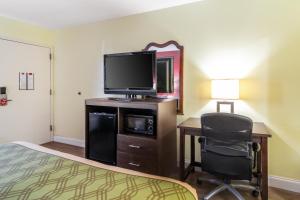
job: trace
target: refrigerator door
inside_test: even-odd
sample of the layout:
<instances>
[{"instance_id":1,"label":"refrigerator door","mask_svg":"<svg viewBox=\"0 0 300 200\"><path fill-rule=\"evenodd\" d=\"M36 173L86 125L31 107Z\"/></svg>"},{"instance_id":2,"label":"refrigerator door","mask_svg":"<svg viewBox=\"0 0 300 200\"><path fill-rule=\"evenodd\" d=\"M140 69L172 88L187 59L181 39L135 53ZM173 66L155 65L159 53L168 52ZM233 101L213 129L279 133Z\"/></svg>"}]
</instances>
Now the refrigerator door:
<instances>
[{"instance_id":1,"label":"refrigerator door","mask_svg":"<svg viewBox=\"0 0 300 200\"><path fill-rule=\"evenodd\" d=\"M102 113L89 113L89 155L89 159L99 161L108 164L116 165L116 141L117 127L116 114Z\"/></svg>"}]
</instances>

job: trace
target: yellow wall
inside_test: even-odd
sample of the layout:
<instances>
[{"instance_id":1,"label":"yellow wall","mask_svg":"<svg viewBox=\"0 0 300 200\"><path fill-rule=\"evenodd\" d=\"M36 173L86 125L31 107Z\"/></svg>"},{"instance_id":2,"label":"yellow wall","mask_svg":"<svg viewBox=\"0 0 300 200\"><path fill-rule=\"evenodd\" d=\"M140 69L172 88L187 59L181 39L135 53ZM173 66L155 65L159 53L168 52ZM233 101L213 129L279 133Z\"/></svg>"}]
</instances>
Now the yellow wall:
<instances>
[{"instance_id":1,"label":"yellow wall","mask_svg":"<svg viewBox=\"0 0 300 200\"><path fill-rule=\"evenodd\" d=\"M269 156L270 174L289 178L300 179L300 130L299 121L300 106L299 102L300 70L300 1L296 0L204 0L198 3L102 22L65 29L59 31L56 38L55 107L55 133L60 136L80 139L84 139L84 99L103 96L102 63L102 54L107 53L113 53L139 50L145 47L150 41L163 42L173 39L185 46L184 95L185 99L184 106L185 115L178 117L178 122L192 116L200 116L201 113L215 111L215 103L209 100L209 79L214 78L241 78L241 101L236 102L236 112L252 117L256 121L265 121L274 137L270 140ZM82 96L77 95L78 90L83 92Z\"/></svg>"},{"instance_id":2,"label":"yellow wall","mask_svg":"<svg viewBox=\"0 0 300 200\"><path fill-rule=\"evenodd\" d=\"M49 47L53 47L54 37L54 31L49 30L38 26L10 19L3 17L0 16L0 37L6 39L16 40L35 44L42 45Z\"/></svg>"},{"instance_id":3,"label":"yellow wall","mask_svg":"<svg viewBox=\"0 0 300 200\"><path fill-rule=\"evenodd\" d=\"M0 17L0 37L53 47L54 41L57 49L56 53L55 112L55 125L56 135L80 139L84 139L84 99L103 96L102 67L102 54L118 52L140 50L150 41L163 42L173 39L185 46L185 74L184 79L185 99L184 106L186 115L178 117L179 122L191 116L200 116L201 113L215 111L215 102L209 100L209 78L241 78L241 94L242 100L236 103L237 112L251 117L257 121L265 121L274 137L270 140L270 174L297 179L300 179L300 129L298 124L300 109L298 87L300 83L298 76L300 72L300 58L299 54L300 42L300 2L296 0L287 1L283 0L226 0L203 0L202 2L98 23L60 30L54 38L54 32L41 27ZM83 96L77 96L77 91L83 91Z\"/></svg>"}]
</instances>

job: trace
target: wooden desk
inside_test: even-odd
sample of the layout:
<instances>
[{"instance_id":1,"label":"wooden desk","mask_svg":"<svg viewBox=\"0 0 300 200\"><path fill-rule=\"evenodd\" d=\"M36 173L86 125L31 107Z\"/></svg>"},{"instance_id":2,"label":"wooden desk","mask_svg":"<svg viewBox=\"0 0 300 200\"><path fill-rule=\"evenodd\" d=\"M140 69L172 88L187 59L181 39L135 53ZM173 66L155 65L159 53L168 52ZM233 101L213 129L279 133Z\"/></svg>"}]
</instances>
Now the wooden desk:
<instances>
[{"instance_id":1,"label":"wooden desk","mask_svg":"<svg viewBox=\"0 0 300 200\"><path fill-rule=\"evenodd\" d=\"M184 181L187 177L190 172L193 171L195 166L201 166L201 163L195 161L195 136L201 136L201 125L200 118L190 118L177 126L180 130L180 180ZM258 122L253 122L253 141L259 143L261 147L261 149L258 154L257 167L258 176L260 184L262 200L268 200L268 138L272 136L269 134L267 129L264 123ZM191 162L187 168L185 168L185 136L190 134L191 138Z\"/></svg>"}]
</instances>

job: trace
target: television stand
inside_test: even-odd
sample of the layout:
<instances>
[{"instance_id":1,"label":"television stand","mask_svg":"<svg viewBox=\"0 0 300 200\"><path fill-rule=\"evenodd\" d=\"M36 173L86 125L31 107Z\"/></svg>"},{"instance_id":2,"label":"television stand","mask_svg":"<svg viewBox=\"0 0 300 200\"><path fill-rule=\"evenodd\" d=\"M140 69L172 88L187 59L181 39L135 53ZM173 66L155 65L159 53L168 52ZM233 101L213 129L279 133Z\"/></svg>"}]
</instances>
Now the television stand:
<instances>
[{"instance_id":1,"label":"television stand","mask_svg":"<svg viewBox=\"0 0 300 200\"><path fill-rule=\"evenodd\" d=\"M116 138L116 145L114 151L112 151L112 157L116 157L116 166L161 176L176 177L177 171L177 165L176 118L176 101L171 99L131 99L119 98L110 99L104 98L98 98L96 99L88 99L85 101L86 119L86 158L91 159L90 155L93 155L94 151L93 147L97 147L97 143L103 144L103 141L98 141L98 139L93 139L94 128L90 128L94 119L90 116L100 116L104 115L110 117L110 115L115 116L116 121L114 134L114 138ZM131 131L126 128L126 117L127 115L153 116L153 134L151 135L140 134ZM99 140L101 140L101 136L107 134L105 130L101 134L101 126L98 127L99 131L95 134L99 136ZM103 156L99 150L95 153L99 153L99 157ZM104 121L107 118L101 117Z\"/></svg>"},{"instance_id":2,"label":"television stand","mask_svg":"<svg viewBox=\"0 0 300 200\"><path fill-rule=\"evenodd\" d=\"M136 100L142 100L144 99L143 95L142 98L138 98L137 95L133 94L127 94L126 93L125 98L121 98L115 97L108 98L109 100L125 102L130 102Z\"/></svg>"},{"instance_id":3,"label":"television stand","mask_svg":"<svg viewBox=\"0 0 300 200\"><path fill-rule=\"evenodd\" d=\"M117 98L111 97L113 98L108 98L108 100L115 101L126 102L130 102L133 100L129 98L119 98L115 97Z\"/></svg>"},{"instance_id":4,"label":"television stand","mask_svg":"<svg viewBox=\"0 0 300 200\"><path fill-rule=\"evenodd\" d=\"M126 94L125 98L128 99L137 99L137 95L133 94Z\"/></svg>"}]
</instances>

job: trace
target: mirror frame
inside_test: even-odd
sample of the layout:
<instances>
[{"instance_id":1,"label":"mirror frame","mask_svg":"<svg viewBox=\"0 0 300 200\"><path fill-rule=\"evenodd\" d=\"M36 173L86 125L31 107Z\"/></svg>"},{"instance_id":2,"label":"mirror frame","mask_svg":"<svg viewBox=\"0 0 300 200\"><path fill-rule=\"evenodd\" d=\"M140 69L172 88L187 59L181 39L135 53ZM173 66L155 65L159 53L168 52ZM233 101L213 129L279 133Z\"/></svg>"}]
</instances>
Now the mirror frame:
<instances>
[{"instance_id":1,"label":"mirror frame","mask_svg":"<svg viewBox=\"0 0 300 200\"><path fill-rule=\"evenodd\" d=\"M184 64L184 47L177 42L173 40L171 40L161 44L154 42L149 43L143 50L143 51L147 51L152 47L156 48L157 49L162 49L167 47L171 45L174 45L180 52L179 75L179 96L178 101L177 114L183 115L183 103L184 97L183 84ZM163 52L169 52L167 51L160 51ZM175 82L175 78L174 81ZM175 85L175 83L173 84Z\"/></svg>"}]
</instances>

